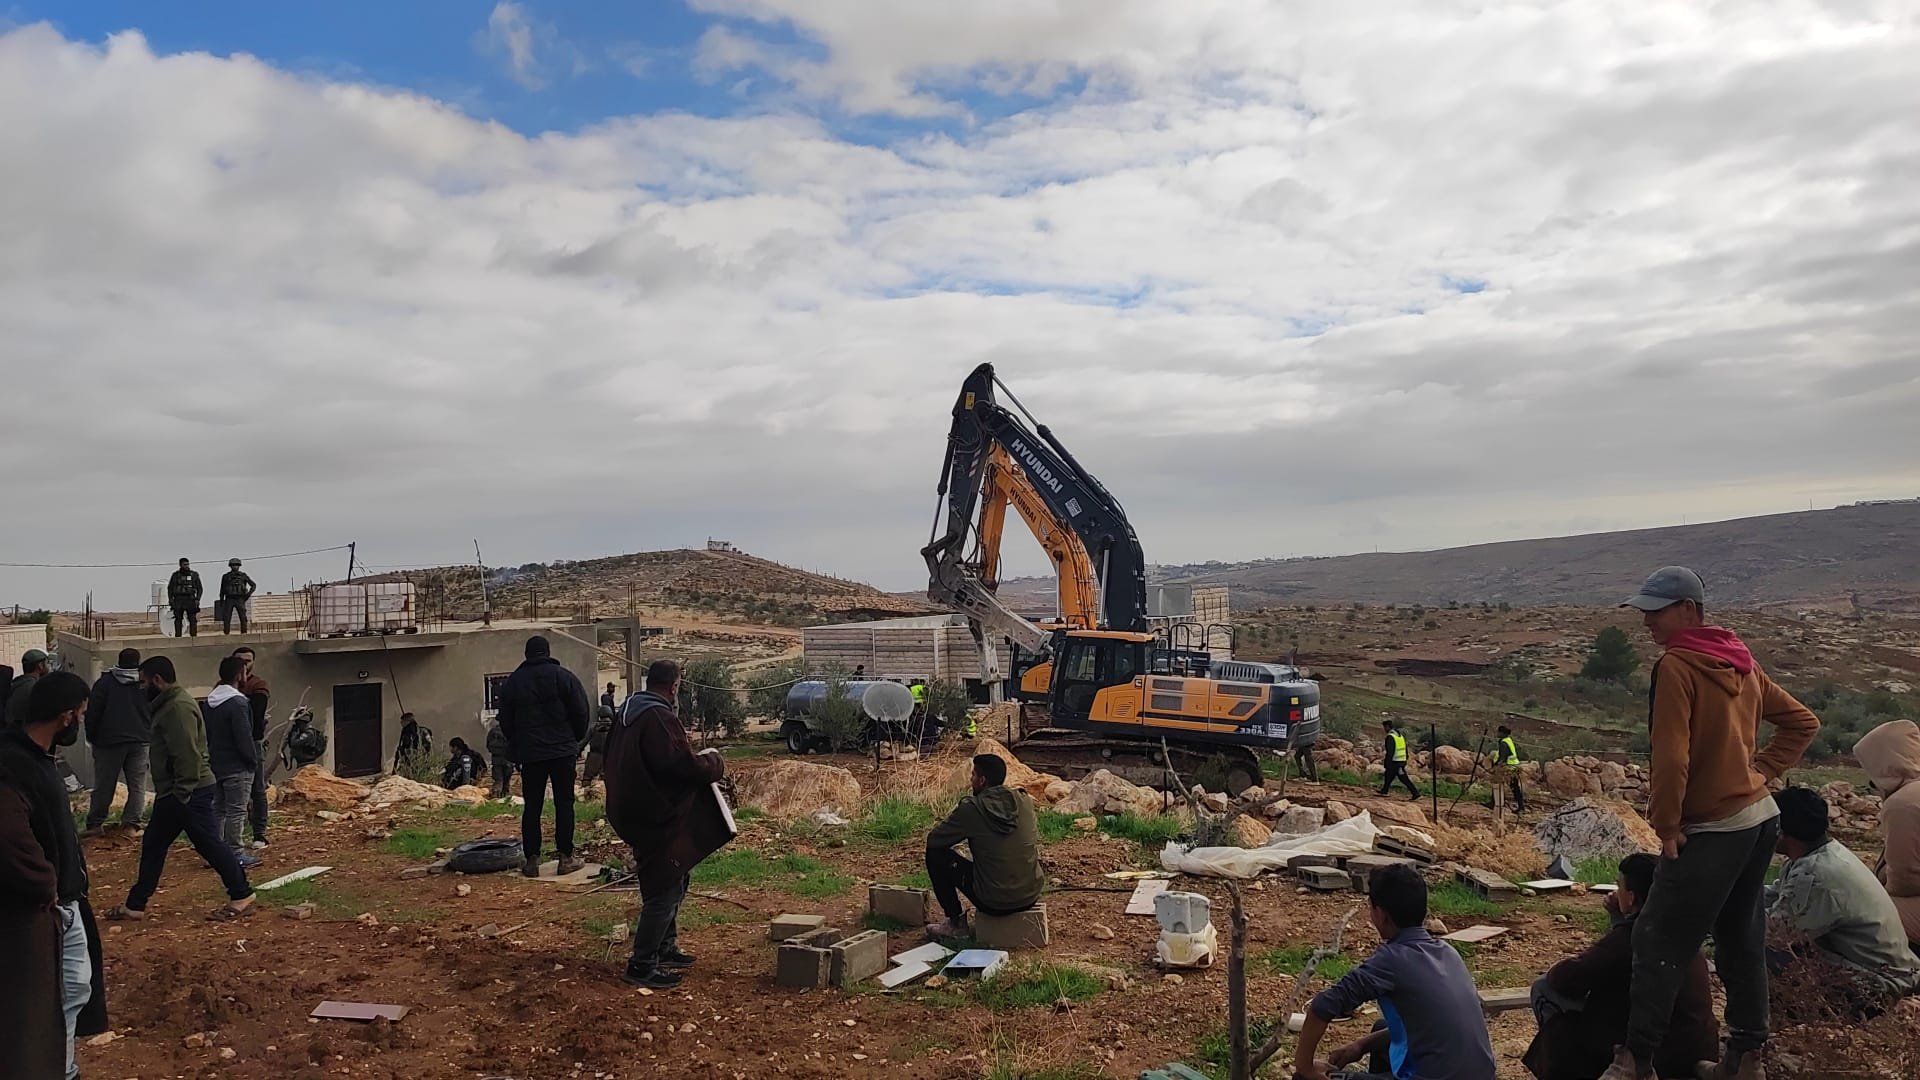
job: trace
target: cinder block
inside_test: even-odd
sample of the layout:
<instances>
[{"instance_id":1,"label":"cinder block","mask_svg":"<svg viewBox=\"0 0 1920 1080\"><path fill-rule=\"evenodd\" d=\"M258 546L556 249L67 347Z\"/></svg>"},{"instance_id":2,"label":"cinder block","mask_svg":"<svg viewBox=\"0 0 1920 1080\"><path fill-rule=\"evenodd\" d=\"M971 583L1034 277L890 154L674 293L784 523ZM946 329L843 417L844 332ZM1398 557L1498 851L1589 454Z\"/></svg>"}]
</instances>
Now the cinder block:
<instances>
[{"instance_id":1,"label":"cinder block","mask_svg":"<svg viewBox=\"0 0 1920 1080\"><path fill-rule=\"evenodd\" d=\"M782 914L769 922L769 939L776 942L783 942L806 932L818 929L825 925L825 917L816 915Z\"/></svg>"},{"instance_id":2,"label":"cinder block","mask_svg":"<svg viewBox=\"0 0 1920 1080\"><path fill-rule=\"evenodd\" d=\"M995 916L976 911L973 920L974 938L984 946L1003 950L1044 947L1050 942L1046 905L1042 903L1024 911L1005 916Z\"/></svg>"},{"instance_id":3,"label":"cinder block","mask_svg":"<svg viewBox=\"0 0 1920 1080\"><path fill-rule=\"evenodd\" d=\"M780 946L777 952L776 969L776 983L782 986L801 988L824 988L831 985L833 954L827 949L789 943Z\"/></svg>"},{"instance_id":4,"label":"cinder block","mask_svg":"<svg viewBox=\"0 0 1920 1080\"><path fill-rule=\"evenodd\" d=\"M869 913L875 916L892 919L909 926L919 926L927 923L929 897L928 890L876 884L869 887Z\"/></svg>"},{"instance_id":5,"label":"cinder block","mask_svg":"<svg viewBox=\"0 0 1920 1080\"><path fill-rule=\"evenodd\" d=\"M830 979L833 985L843 986L873 977L886 969L888 961L887 949L888 941L885 932L869 930L860 932L833 944L829 948L832 958Z\"/></svg>"},{"instance_id":6,"label":"cinder block","mask_svg":"<svg viewBox=\"0 0 1920 1080\"><path fill-rule=\"evenodd\" d=\"M787 943L823 949L827 948L845 936L839 929L831 927L819 927L789 939Z\"/></svg>"},{"instance_id":7,"label":"cinder block","mask_svg":"<svg viewBox=\"0 0 1920 1080\"><path fill-rule=\"evenodd\" d=\"M1289 869L1297 871L1302 868L1310 866L1325 867L1335 867L1339 864L1334 856L1318 854L1299 854L1288 859L1287 864Z\"/></svg>"},{"instance_id":8,"label":"cinder block","mask_svg":"<svg viewBox=\"0 0 1920 1080\"><path fill-rule=\"evenodd\" d=\"M1517 898L1519 891L1518 887L1498 874L1475 868L1466 868L1456 874L1457 878L1473 887L1484 899L1510 899Z\"/></svg>"},{"instance_id":9,"label":"cinder block","mask_svg":"<svg viewBox=\"0 0 1920 1080\"><path fill-rule=\"evenodd\" d=\"M1298 869L1296 873L1303 884L1309 888L1319 891L1343 891L1350 887L1352 879L1348 872L1330 866L1316 865L1308 865Z\"/></svg>"},{"instance_id":10,"label":"cinder block","mask_svg":"<svg viewBox=\"0 0 1920 1080\"><path fill-rule=\"evenodd\" d=\"M1364 854L1350 857L1347 861L1346 868L1352 880L1352 890L1365 893L1368 888L1368 879L1375 870L1390 865L1400 865L1415 866L1414 861L1403 857L1374 854Z\"/></svg>"}]
</instances>

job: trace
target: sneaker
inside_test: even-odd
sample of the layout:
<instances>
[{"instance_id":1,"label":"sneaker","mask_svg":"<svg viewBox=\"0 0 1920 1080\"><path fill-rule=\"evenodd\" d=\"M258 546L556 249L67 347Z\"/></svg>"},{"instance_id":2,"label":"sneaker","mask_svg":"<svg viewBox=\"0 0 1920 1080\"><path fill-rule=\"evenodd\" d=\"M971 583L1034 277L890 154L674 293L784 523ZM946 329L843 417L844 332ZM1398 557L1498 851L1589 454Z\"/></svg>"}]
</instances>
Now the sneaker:
<instances>
[{"instance_id":1,"label":"sneaker","mask_svg":"<svg viewBox=\"0 0 1920 1080\"><path fill-rule=\"evenodd\" d=\"M1607 1070L1601 1074L1598 1080L1644 1080L1654 1075L1651 1069L1642 1069L1631 1052L1624 1045L1616 1048L1613 1060Z\"/></svg>"},{"instance_id":2,"label":"sneaker","mask_svg":"<svg viewBox=\"0 0 1920 1080\"><path fill-rule=\"evenodd\" d=\"M578 871L584 868L585 864L584 860L573 853L559 856L556 869L556 876L564 876Z\"/></svg>"},{"instance_id":3,"label":"sneaker","mask_svg":"<svg viewBox=\"0 0 1920 1080\"><path fill-rule=\"evenodd\" d=\"M250 869L261 864L263 860L257 856L255 856L246 851L242 850L235 853L239 865L244 869Z\"/></svg>"},{"instance_id":4,"label":"sneaker","mask_svg":"<svg viewBox=\"0 0 1920 1080\"><path fill-rule=\"evenodd\" d=\"M105 835L105 830L103 825L89 825L80 833L81 839L95 839Z\"/></svg>"},{"instance_id":5,"label":"sneaker","mask_svg":"<svg viewBox=\"0 0 1920 1080\"><path fill-rule=\"evenodd\" d=\"M683 952L676 946L663 949L657 962L657 967L672 969L684 969L690 967L697 961L693 955Z\"/></svg>"},{"instance_id":6,"label":"sneaker","mask_svg":"<svg viewBox=\"0 0 1920 1080\"><path fill-rule=\"evenodd\" d=\"M256 838L251 842L250 847L255 850L265 850L270 846L265 838Z\"/></svg>"},{"instance_id":7,"label":"sneaker","mask_svg":"<svg viewBox=\"0 0 1920 1080\"><path fill-rule=\"evenodd\" d=\"M1761 1051L1746 1051L1736 1060L1730 1057L1724 1062L1700 1062L1696 1067L1697 1076L1704 1080L1766 1080Z\"/></svg>"},{"instance_id":8,"label":"sneaker","mask_svg":"<svg viewBox=\"0 0 1920 1080\"><path fill-rule=\"evenodd\" d=\"M539 878L541 863L537 860L529 860L524 863L521 871L524 876L530 878Z\"/></svg>"},{"instance_id":9,"label":"sneaker","mask_svg":"<svg viewBox=\"0 0 1920 1080\"><path fill-rule=\"evenodd\" d=\"M637 968L630 963L623 974L622 981L630 985L650 989L667 989L677 986L682 980L682 976L677 972L666 970L657 965L649 967Z\"/></svg>"},{"instance_id":10,"label":"sneaker","mask_svg":"<svg viewBox=\"0 0 1920 1080\"><path fill-rule=\"evenodd\" d=\"M959 918L947 918L935 923L927 925L926 932L929 937L936 939L966 937L970 931L967 920L963 916Z\"/></svg>"}]
</instances>

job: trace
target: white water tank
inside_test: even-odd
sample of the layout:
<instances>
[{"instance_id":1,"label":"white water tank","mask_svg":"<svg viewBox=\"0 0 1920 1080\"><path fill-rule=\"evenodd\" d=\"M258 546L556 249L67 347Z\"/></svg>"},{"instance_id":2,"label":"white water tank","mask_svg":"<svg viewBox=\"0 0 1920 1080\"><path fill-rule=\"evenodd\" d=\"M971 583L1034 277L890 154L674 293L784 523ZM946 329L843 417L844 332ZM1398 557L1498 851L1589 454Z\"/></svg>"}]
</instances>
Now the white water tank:
<instances>
[{"instance_id":1,"label":"white water tank","mask_svg":"<svg viewBox=\"0 0 1920 1080\"><path fill-rule=\"evenodd\" d=\"M322 586L315 593L309 626L310 635L324 637L363 634L368 631L368 607L367 586L359 584L335 584Z\"/></svg>"}]
</instances>

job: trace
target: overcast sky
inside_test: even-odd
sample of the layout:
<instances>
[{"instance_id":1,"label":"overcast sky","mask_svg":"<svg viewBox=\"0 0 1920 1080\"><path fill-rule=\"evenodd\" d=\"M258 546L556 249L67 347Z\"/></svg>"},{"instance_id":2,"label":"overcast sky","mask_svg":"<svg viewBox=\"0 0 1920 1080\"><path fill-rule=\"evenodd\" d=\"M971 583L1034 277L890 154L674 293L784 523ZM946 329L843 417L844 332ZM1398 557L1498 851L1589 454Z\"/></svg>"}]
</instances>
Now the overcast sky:
<instances>
[{"instance_id":1,"label":"overcast sky","mask_svg":"<svg viewBox=\"0 0 1920 1080\"><path fill-rule=\"evenodd\" d=\"M1151 560L1164 563L1423 547L1734 516L1920 493L1920 26L1912 3L1270 3L1263 0L978 0L965 4L718 0L633 5L499 4L163 5L27 1L0 29L0 351L7 372L3 562L161 562L192 554L212 580L226 558L358 542L372 567L470 560L476 536L494 564L731 541L754 553L899 589L918 587L948 412L964 373L985 360L1125 504ZM0 570L0 603L129 606L163 570ZM341 573L344 557L255 564L266 588ZM1038 570L1038 549L1022 538L1011 570Z\"/></svg>"}]
</instances>

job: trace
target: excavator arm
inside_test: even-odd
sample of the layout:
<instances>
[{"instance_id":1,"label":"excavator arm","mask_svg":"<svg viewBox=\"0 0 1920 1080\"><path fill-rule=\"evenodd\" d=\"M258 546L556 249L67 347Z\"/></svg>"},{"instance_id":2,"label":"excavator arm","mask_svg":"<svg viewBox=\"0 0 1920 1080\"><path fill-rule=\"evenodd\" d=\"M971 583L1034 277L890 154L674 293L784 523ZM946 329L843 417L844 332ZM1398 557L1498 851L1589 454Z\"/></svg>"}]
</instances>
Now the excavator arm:
<instances>
[{"instance_id":1,"label":"excavator arm","mask_svg":"<svg viewBox=\"0 0 1920 1080\"><path fill-rule=\"evenodd\" d=\"M939 486L946 521L922 552L930 571L929 598L967 614L989 665L992 651L984 648L985 632L1005 636L1032 652L1044 651L1048 632L1007 607L996 595L1006 508L1014 507L1054 563L1058 577L1061 618L1071 627L1141 631L1146 629L1145 558L1122 509L1102 485L1084 471L1044 424L1029 428L1020 416L997 403L993 365L983 363L970 374L953 409L953 422Z\"/></svg>"}]
</instances>

